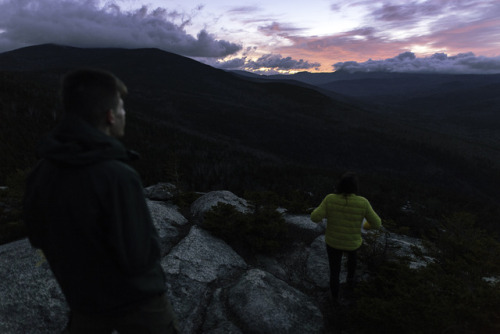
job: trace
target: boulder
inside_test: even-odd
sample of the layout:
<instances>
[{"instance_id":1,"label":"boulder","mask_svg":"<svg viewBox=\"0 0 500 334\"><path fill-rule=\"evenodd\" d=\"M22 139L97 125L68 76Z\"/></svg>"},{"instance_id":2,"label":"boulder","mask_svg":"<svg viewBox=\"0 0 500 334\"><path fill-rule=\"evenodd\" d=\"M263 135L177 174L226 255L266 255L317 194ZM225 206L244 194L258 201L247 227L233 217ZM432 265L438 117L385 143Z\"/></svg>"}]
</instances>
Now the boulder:
<instances>
[{"instance_id":1,"label":"boulder","mask_svg":"<svg viewBox=\"0 0 500 334\"><path fill-rule=\"evenodd\" d=\"M181 228L188 224L188 220L181 214L176 206L172 204L156 201L146 200L151 214L153 222L158 232L160 239L160 243L162 250L162 254L168 253L174 245L178 243L182 237Z\"/></svg>"},{"instance_id":2,"label":"boulder","mask_svg":"<svg viewBox=\"0 0 500 334\"><path fill-rule=\"evenodd\" d=\"M194 225L188 235L162 260L162 265L167 275L168 295L178 316L181 320L181 333L196 333L203 323L204 315L212 294L212 284L230 279L231 276L246 269L247 265L243 259L221 240L214 237L209 233Z\"/></svg>"},{"instance_id":3,"label":"boulder","mask_svg":"<svg viewBox=\"0 0 500 334\"><path fill-rule=\"evenodd\" d=\"M379 253L382 249L386 249L389 260L404 257L409 259L409 267L413 269L424 267L429 263L434 261L434 259L425 255L427 252L420 239L414 238L405 235L389 233L383 229L378 231L367 230L369 231L361 230L365 239L369 239L366 237L371 235L372 245L365 242L370 247L375 247L379 249ZM417 256L414 250L418 250L418 252L424 254L423 256Z\"/></svg>"},{"instance_id":4,"label":"boulder","mask_svg":"<svg viewBox=\"0 0 500 334\"><path fill-rule=\"evenodd\" d=\"M307 272L308 280L312 282L317 286L323 288L329 288L329 267L328 258L326 250L325 240L324 235L320 235L322 236L317 237L311 245L309 255L307 259ZM340 279L342 280L343 276L345 276L341 268L341 275Z\"/></svg>"},{"instance_id":5,"label":"boulder","mask_svg":"<svg viewBox=\"0 0 500 334\"><path fill-rule=\"evenodd\" d=\"M207 308L207 316L203 325L203 333L209 333L214 334L218 333L223 334L231 333L236 334L244 334L230 319L229 313L226 305L227 293L227 289L217 288L214 292L210 303Z\"/></svg>"},{"instance_id":6,"label":"boulder","mask_svg":"<svg viewBox=\"0 0 500 334\"><path fill-rule=\"evenodd\" d=\"M323 333L323 316L320 310L310 297L268 273L258 269L251 269L243 275L237 283L229 290L228 299L228 304L232 312L241 324L243 332L256 333L310 333Z\"/></svg>"},{"instance_id":7,"label":"boulder","mask_svg":"<svg viewBox=\"0 0 500 334\"><path fill-rule=\"evenodd\" d=\"M307 272L308 278L317 287L329 289L329 281L330 277L329 272L329 264L324 235L320 235L311 245L309 255L307 261ZM341 269L339 277L339 283L345 283L347 278L347 269L346 264L347 260L346 256L343 256L341 262ZM358 267L356 271L356 277L363 277L362 269L358 260Z\"/></svg>"},{"instance_id":8,"label":"boulder","mask_svg":"<svg viewBox=\"0 0 500 334\"><path fill-rule=\"evenodd\" d=\"M170 183L159 183L145 188L144 190L144 194L146 198L148 198L152 200L163 201L167 201L172 199L177 191L176 186Z\"/></svg>"},{"instance_id":9,"label":"boulder","mask_svg":"<svg viewBox=\"0 0 500 334\"><path fill-rule=\"evenodd\" d=\"M5 334L28 333L59 333L66 327L68 309L63 295L47 263L39 252L30 246L28 239L24 239L0 246L0 333Z\"/></svg>"},{"instance_id":10,"label":"boulder","mask_svg":"<svg viewBox=\"0 0 500 334\"><path fill-rule=\"evenodd\" d=\"M415 255L414 249L417 250L423 254L427 252L423 245L421 240L403 235L399 235L391 234L388 238L388 245L392 248L391 253L393 252L394 256L401 257L406 257L410 259L409 268L415 269L427 266L427 264L434 261L434 259L428 256L419 257Z\"/></svg>"},{"instance_id":11,"label":"boulder","mask_svg":"<svg viewBox=\"0 0 500 334\"><path fill-rule=\"evenodd\" d=\"M299 238L307 243L311 242L317 237L325 231L325 225L312 222L309 215L295 215L285 214L283 217L287 224L289 233L292 238Z\"/></svg>"},{"instance_id":12,"label":"boulder","mask_svg":"<svg viewBox=\"0 0 500 334\"><path fill-rule=\"evenodd\" d=\"M190 334L195 333L321 333L329 330L328 320L322 313L331 315L331 306L325 298L329 285L329 271L324 239L325 222L315 225L307 215L285 215L285 220L297 238L291 238L285 248L271 255L254 254L245 260L223 241L184 217L176 206L169 202L146 200L159 235L163 253L161 264L167 276L167 292L180 323L182 333ZM0 246L0 334L33 333L59 333L66 326L68 307L48 265L37 251L25 239ZM419 240L398 235L372 231L363 231L366 247L388 247L391 256L408 256L417 267L419 259L413 255L413 247L423 248ZM195 217L202 217L204 213L219 202L231 204L243 213L250 209L246 201L227 191L215 191L206 194L193 203L191 211ZM365 277L362 264L358 266L358 277ZM341 282L345 280L346 272L343 264L340 278Z\"/></svg>"},{"instance_id":13,"label":"boulder","mask_svg":"<svg viewBox=\"0 0 500 334\"><path fill-rule=\"evenodd\" d=\"M192 226L190 233L162 260L162 265L167 274L175 276L184 276L194 281L205 283L209 283L230 273L234 270L246 268L247 264L233 249L220 239L214 237L208 232L196 226Z\"/></svg>"},{"instance_id":14,"label":"boulder","mask_svg":"<svg viewBox=\"0 0 500 334\"><path fill-rule=\"evenodd\" d=\"M229 191L212 191L200 197L192 203L191 208L191 213L194 218L199 221L203 221L203 215L213 207L220 203L224 203L229 204L235 207L239 212L246 213L250 211L249 206L246 200L239 197Z\"/></svg>"},{"instance_id":15,"label":"boulder","mask_svg":"<svg viewBox=\"0 0 500 334\"><path fill-rule=\"evenodd\" d=\"M302 242L293 242L290 244L286 245L286 250L281 251L268 256L264 255L256 255L256 267L268 272L277 278L287 282L290 285L302 289L310 290L315 288L315 287L308 278L307 269L306 265L310 247Z\"/></svg>"},{"instance_id":16,"label":"boulder","mask_svg":"<svg viewBox=\"0 0 500 334\"><path fill-rule=\"evenodd\" d=\"M256 260L256 266L270 273L274 276L280 279L285 281L289 281L289 273L284 263L276 256L274 257L259 254L255 256Z\"/></svg>"}]
</instances>

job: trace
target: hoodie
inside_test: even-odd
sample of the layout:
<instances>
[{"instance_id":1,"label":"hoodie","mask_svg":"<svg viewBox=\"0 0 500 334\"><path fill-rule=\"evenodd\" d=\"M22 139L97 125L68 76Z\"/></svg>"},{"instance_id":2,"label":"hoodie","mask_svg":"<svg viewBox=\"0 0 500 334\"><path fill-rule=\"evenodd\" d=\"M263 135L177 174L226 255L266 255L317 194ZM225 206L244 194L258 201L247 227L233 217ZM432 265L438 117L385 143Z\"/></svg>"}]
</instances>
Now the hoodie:
<instances>
[{"instance_id":1,"label":"hoodie","mask_svg":"<svg viewBox=\"0 0 500 334\"><path fill-rule=\"evenodd\" d=\"M165 276L160 264L160 249L157 231L154 227L143 193L143 187L138 173L127 164L135 155L127 151L119 141L105 134L76 117L67 116L55 130L42 140L38 148L38 154L41 159L28 178L24 202L25 221L31 245L43 251L71 309L85 314L115 314L126 311L142 301L165 291Z\"/></svg>"}]
</instances>

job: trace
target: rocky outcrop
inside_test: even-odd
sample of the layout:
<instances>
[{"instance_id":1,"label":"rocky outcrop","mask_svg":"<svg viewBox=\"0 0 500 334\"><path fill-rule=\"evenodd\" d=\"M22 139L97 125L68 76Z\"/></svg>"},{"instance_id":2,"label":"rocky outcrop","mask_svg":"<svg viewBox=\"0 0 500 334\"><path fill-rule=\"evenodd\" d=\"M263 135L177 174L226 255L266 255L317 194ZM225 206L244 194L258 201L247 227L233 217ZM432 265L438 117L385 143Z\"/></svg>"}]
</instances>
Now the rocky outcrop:
<instances>
[{"instance_id":1,"label":"rocky outcrop","mask_svg":"<svg viewBox=\"0 0 500 334\"><path fill-rule=\"evenodd\" d=\"M171 301L181 322L182 333L195 333L202 324L205 317L205 310L212 298L214 286L222 284L244 270L247 266L244 260L225 243L219 239L215 238L205 231L194 225L188 235L163 259L162 265L167 275L168 289Z\"/></svg>"},{"instance_id":2,"label":"rocky outcrop","mask_svg":"<svg viewBox=\"0 0 500 334\"><path fill-rule=\"evenodd\" d=\"M183 215L179 213L178 207L172 204L158 201L153 201L148 199L147 204L151 213L152 218L159 235L162 254L167 254L172 248L176 244L183 238L182 232L187 226L189 222Z\"/></svg>"},{"instance_id":3,"label":"rocky outcrop","mask_svg":"<svg viewBox=\"0 0 500 334\"><path fill-rule=\"evenodd\" d=\"M327 226L323 223L318 224L311 221L308 215L296 215L284 214L284 218L288 226L289 233L292 238L303 240L308 243L312 242L320 233L321 235Z\"/></svg>"},{"instance_id":4,"label":"rocky outcrop","mask_svg":"<svg viewBox=\"0 0 500 334\"><path fill-rule=\"evenodd\" d=\"M25 239L1 246L0 247L0 333L10 334L25 333L59 333L66 323L68 309L61 291L47 263L43 261L41 254L32 248L26 239Z\"/></svg>"},{"instance_id":5,"label":"rocky outcrop","mask_svg":"<svg viewBox=\"0 0 500 334\"><path fill-rule=\"evenodd\" d=\"M170 200L174 197L177 192L176 186L170 183L158 183L158 184L147 187L144 189L144 193L146 197L152 200L162 201L166 201Z\"/></svg>"},{"instance_id":6,"label":"rocky outcrop","mask_svg":"<svg viewBox=\"0 0 500 334\"><path fill-rule=\"evenodd\" d=\"M259 333L323 333L323 316L314 300L298 290L291 287L285 282L264 271L257 269L250 269L229 289L228 298L228 304L246 332L256 332L256 328Z\"/></svg>"},{"instance_id":7,"label":"rocky outcrop","mask_svg":"<svg viewBox=\"0 0 500 334\"><path fill-rule=\"evenodd\" d=\"M324 300L328 294L328 266L323 237L325 225L312 223L306 215L283 215L295 240L283 251L273 255L256 255L249 259L243 258L222 240L216 238L197 224L207 210L221 202L233 205L242 212L250 210L249 203L227 191L208 192L191 205L191 217L186 218L169 200L175 189L167 185L159 185L146 191L151 197L147 202L160 237L163 254L162 265L167 277L168 295L179 319L182 333L323 333L328 331L326 318ZM29 333L56 333L62 330L66 323L68 310L63 296L46 263L26 239L0 246L0 333L6 334ZM398 251L403 253L410 250L413 240L402 239ZM341 280L345 279L345 273L341 273Z\"/></svg>"},{"instance_id":8,"label":"rocky outcrop","mask_svg":"<svg viewBox=\"0 0 500 334\"><path fill-rule=\"evenodd\" d=\"M328 259L325 255L326 249L324 236L322 235L317 237L311 245L309 255L306 262L308 279L312 281L317 286L325 289L329 287L329 276L324 274L329 272L329 268ZM341 282L345 280L346 273L342 272L340 278Z\"/></svg>"},{"instance_id":9,"label":"rocky outcrop","mask_svg":"<svg viewBox=\"0 0 500 334\"><path fill-rule=\"evenodd\" d=\"M191 213L194 219L199 222L203 220L203 216L205 212L209 210L213 207L220 203L229 204L235 207L240 212L244 213L249 211L249 206L246 200L239 197L228 191L213 191L202 196L192 203L191 208Z\"/></svg>"}]
</instances>

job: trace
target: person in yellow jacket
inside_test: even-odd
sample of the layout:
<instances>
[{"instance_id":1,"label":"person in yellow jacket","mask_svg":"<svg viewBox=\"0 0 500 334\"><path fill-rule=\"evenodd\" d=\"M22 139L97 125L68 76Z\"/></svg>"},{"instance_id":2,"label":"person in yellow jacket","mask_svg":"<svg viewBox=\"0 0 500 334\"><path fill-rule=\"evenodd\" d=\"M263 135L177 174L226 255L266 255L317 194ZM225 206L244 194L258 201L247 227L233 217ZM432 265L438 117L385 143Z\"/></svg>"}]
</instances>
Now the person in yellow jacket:
<instances>
[{"instance_id":1,"label":"person in yellow jacket","mask_svg":"<svg viewBox=\"0 0 500 334\"><path fill-rule=\"evenodd\" d=\"M326 218L327 224L325 235L326 247L329 261L330 275L330 287L333 300L337 300L339 295L339 277L343 252L347 255L347 265L348 269L347 280L348 287L352 288L354 283L354 278L357 262L357 251L362 243L361 226L365 218L367 222L364 226L365 229L378 229L381 225L381 219L375 212L366 198L356 195L358 192L358 178L356 174L352 172L347 172L342 176L337 184L336 193L329 194L324 198L322 202L311 214L311 220L317 223Z\"/></svg>"}]
</instances>

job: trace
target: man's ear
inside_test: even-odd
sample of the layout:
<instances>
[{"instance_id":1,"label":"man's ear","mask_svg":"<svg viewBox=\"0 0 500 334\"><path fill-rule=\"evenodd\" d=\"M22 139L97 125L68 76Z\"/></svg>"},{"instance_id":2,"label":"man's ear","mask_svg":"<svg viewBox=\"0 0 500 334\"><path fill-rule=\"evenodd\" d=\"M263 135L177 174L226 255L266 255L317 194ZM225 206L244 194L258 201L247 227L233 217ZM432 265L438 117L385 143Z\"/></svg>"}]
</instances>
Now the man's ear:
<instances>
[{"instance_id":1,"label":"man's ear","mask_svg":"<svg viewBox=\"0 0 500 334\"><path fill-rule=\"evenodd\" d=\"M113 125L115 121L115 114L112 109L111 109L106 112L106 123L110 125Z\"/></svg>"}]
</instances>

